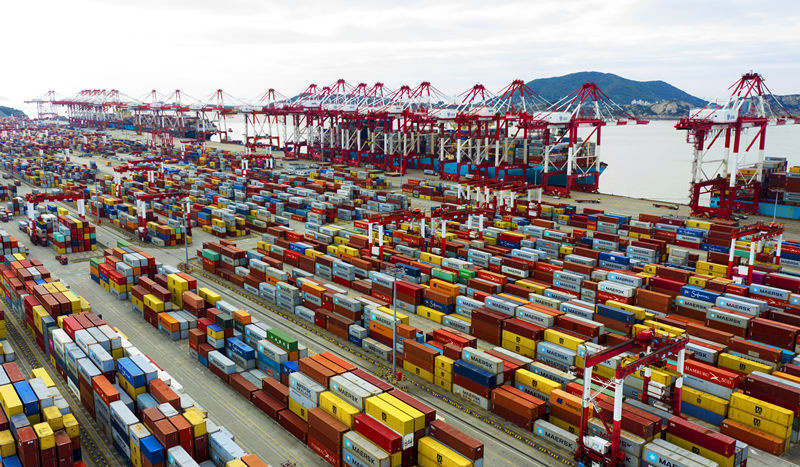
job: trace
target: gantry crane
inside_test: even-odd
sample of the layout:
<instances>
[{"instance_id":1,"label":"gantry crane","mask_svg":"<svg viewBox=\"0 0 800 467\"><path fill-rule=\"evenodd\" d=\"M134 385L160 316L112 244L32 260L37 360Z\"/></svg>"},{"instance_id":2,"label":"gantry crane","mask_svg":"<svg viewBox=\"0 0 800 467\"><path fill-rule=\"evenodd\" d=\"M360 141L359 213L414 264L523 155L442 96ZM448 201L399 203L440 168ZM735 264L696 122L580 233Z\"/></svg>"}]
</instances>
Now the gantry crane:
<instances>
[{"instance_id":1,"label":"gantry crane","mask_svg":"<svg viewBox=\"0 0 800 467\"><path fill-rule=\"evenodd\" d=\"M191 236L191 219L190 215L191 209L191 203L188 192L182 191L171 191L167 192L151 194L144 193L135 195L137 213L138 227L138 233L142 241L146 241L147 235L146 229L145 208L145 203L165 199L180 199L184 206L184 216L186 230L183 234Z\"/></svg>"},{"instance_id":2,"label":"gantry crane","mask_svg":"<svg viewBox=\"0 0 800 467\"><path fill-rule=\"evenodd\" d=\"M122 182L122 177L124 173L131 172L143 172L146 174L148 183L155 183L155 173L158 172L162 178L163 177L164 171L164 160L160 158L153 159L134 160L128 161L128 164L114 168L113 182L114 182L116 189L116 196L121 198ZM160 164L158 167L149 164Z\"/></svg>"},{"instance_id":3,"label":"gantry crane","mask_svg":"<svg viewBox=\"0 0 800 467\"><path fill-rule=\"evenodd\" d=\"M271 154L264 154L260 155L256 154L250 154L248 155L243 155L239 156L240 168L242 171L242 175L245 179L248 176L249 164L250 161L256 162L259 161L263 161L265 165L265 168L270 168L270 169L274 167L274 160Z\"/></svg>"},{"instance_id":4,"label":"gantry crane","mask_svg":"<svg viewBox=\"0 0 800 467\"><path fill-rule=\"evenodd\" d=\"M685 349L689 339L685 336L674 338L660 337L651 329L644 329L632 338L616 345L591 354L584 355L582 407L579 431L577 442L578 446L576 457L579 461L591 461L603 466L621 467L625 465L625 459L620 447L624 379L642 369L654 364L661 364L668 356L677 355L676 371L681 375L676 379L672 400L673 415L680 416L681 410L681 399L685 354ZM606 387L613 385L614 389L612 428L608 434L611 440L610 451L600 452L586 445L590 406L594 404L594 399L601 395L603 391L592 392L592 369L597 365L622 354L637 349L644 349L634 361L617 365L614 378L606 383ZM649 374L645 372L641 399L646 402L648 396Z\"/></svg>"},{"instance_id":5,"label":"gantry crane","mask_svg":"<svg viewBox=\"0 0 800 467\"><path fill-rule=\"evenodd\" d=\"M542 166L542 183L548 193L564 196L568 196L573 189L597 193L600 174L602 170L599 154L601 142L601 128L609 124L621 125L636 124L647 124L649 121L636 118L608 97L595 83L589 82L584 84L577 90L563 98L544 111L531 117L529 121L522 124L530 130L541 132L544 146ZM578 144L579 130L586 127L591 128L590 132L582 143ZM563 147L566 143L566 155L553 154L556 149ZM589 144L594 138L594 151L590 150ZM564 185L559 184L563 179Z\"/></svg>"},{"instance_id":6,"label":"gantry crane","mask_svg":"<svg viewBox=\"0 0 800 467\"><path fill-rule=\"evenodd\" d=\"M66 192L64 193L28 193L25 198L26 200L27 214L29 222L29 236L33 244L37 244L35 226L35 204L51 201L77 201L78 209L78 215L85 220L85 194L76 192Z\"/></svg>"},{"instance_id":7,"label":"gantry crane","mask_svg":"<svg viewBox=\"0 0 800 467\"><path fill-rule=\"evenodd\" d=\"M764 243L768 240L777 238L777 242L775 262L780 266L781 246L783 241L784 225L773 222L766 224L759 222L758 223L740 227L733 231L730 244L728 267L726 277L730 280L733 276L733 271L736 241L746 237L750 237L750 249L748 259L748 268L746 284L752 283L752 275L755 257L762 250Z\"/></svg>"},{"instance_id":8,"label":"gantry crane","mask_svg":"<svg viewBox=\"0 0 800 467\"><path fill-rule=\"evenodd\" d=\"M690 207L693 215L713 218L730 219L735 211L757 214L759 207L767 127L771 125L782 125L800 122L800 118L791 115L769 90L760 74L751 72L745 74L731 86L732 92L727 102L721 106L711 103L700 109L693 109L688 117L680 119L674 128L687 131L687 141L692 147L692 175L690 189ZM758 141L757 162L749 167L750 171L743 171L743 158ZM720 137L724 142L722 158L711 158L709 152ZM742 139L750 128L757 130L754 136L742 152L742 145L748 142ZM719 198L716 203L711 202L714 197Z\"/></svg>"},{"instance_id":9,"label":"gantry crane","mask_svg":"<svg viewBox=\"0 0 800 467\"><path fill-rule=\"evenodd\" d=\"M508 181L490 179L474 179L457 185L459 200L464 199L467 204L471 203L471 193L474 188L475 201L479 207L485 208L501 215L514 215L516 206L516 193L523 193L527 195L528 210L526 211L528 218L539 217L541 210L540 204L541 200L542 185L538 185L512 179ZM534 203L533 196L536 191L537 199Z\"/></svg>"}]
</instances>

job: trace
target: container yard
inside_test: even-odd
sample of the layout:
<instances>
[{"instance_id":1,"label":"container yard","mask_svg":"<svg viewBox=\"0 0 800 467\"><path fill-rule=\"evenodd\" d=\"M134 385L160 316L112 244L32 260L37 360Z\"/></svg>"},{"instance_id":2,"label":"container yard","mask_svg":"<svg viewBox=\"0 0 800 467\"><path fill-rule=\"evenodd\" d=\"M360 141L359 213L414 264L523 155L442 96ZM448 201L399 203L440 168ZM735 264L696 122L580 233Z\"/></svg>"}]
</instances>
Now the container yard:
<instances>
[{"instance_id":1,"label":"container yard","mask_svg":"<svg viewBox=\"0 0 800 467\"><path fill-rule=\"evenodd\" d=\"M343 116L341 127L311 126L280 144L241 146L203 142L173 144L171 137L145 139L115 130L87 133L57 126L20 123L4 127L0 141L0 167L13 181L0 190L4 211L25 233L2 232L4 262L0 266L9 334L1 343L8 386L0 384L0 402L10 430L0 449L25 465L67 465L79 461L100 465L190 465L477 466L489 465L726 466L797 464L800 453L800 223L757 217L740 195L732 202L726 189L713 188L710 209L656 207L651 203L593 194L604 167L598 156L600 139L541 140L541 134L500 138L488 124L436 133L417 127L362 132L349 129ZM770 159L763 167L734 169L730 183L746 183L741 174L770 179L788 203L794 168ZM555 128L577 128L588 120L569 119L570 109L551 108L565 119L548 121ZM605 114L590 125L618 122L646 123L626 114ZM314 119L307 95L290 111ZM88 436L72 437L63 419L69 416ZM697 133L705 128L683 119L678 128ZM92 455L81 456L81 439ZM400 101L372 105L413 105Z\"/></svg>"}]
</instances>

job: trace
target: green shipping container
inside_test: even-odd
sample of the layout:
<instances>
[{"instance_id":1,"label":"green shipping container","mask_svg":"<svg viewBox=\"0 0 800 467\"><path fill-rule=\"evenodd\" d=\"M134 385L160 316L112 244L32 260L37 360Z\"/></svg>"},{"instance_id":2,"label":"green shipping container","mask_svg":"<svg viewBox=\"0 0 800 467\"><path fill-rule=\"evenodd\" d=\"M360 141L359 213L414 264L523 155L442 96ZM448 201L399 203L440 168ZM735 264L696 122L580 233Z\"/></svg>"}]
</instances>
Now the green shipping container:
<instances>
[{"instance_id":1,"label":"green shipping container","mask_svg":"<svg viewBox=\"0 0 800 467\"><path fill-rule=\"evenodd\" d=\"M130 247L130 243L126 241L122 240L118 240L117 243L117 248L123 248Z\"/></svg>"},{"instance_id":2,"label":"green shipping container","mask_svg":"<svg viewBox=\"0 0 800 467\"><path fill-rule=\"evenodd\" d=\"M224 329L228 329L233 328L234 319L232 314L227 312L222 312L217 315L215 319L215 324L216 324Z\"/></svg>"},{"instance_id":3,"label":"green shipping container","mask_svg":"<svg viewBox=\"0 0 800 467\"><path fill-rule=\"evenodd\" d=\"M267 339L285 350L290 351L295 351L298 347L298 343L296 339L291 337L280 331L275 329L271 329L267 331Z\"/></svg>"},{"instance_id":4,"label":"green shipping container","mask_svg":"<svg viewBox=\"0 0 800 467\"><path fill-rule=\"evenodd\" d=\"M220 259L220 254L209 249L203 249L202 253L203 257L212 261L219 261Z\"/></svg>"},{"instance_id":5,"label":"green shipping container","mask_svg":"<svg viewBox=\"0 0 800 467\"><path fill-rule=\"evenodd\" d=\"M601 392L605 395L612 398L614 397L614 392L607 389L603 389ZM591 387L592 391L599 391L603 388L595 384L592 384ZM576 379L574 382L582 387L584 383L583 379Z\"/></svg>"},{"instance_id":6,"label":"green shipping container","mask_svg":"<svg viewBox=\"0 0 800 467\"><path fill-rule=\"evenodd\" d=\"M476 278L476 273L474 270L466 269L460 269L458 274L459 278L466 279Z\"/></svg>"},{"instance_id":7,"label":"green shipping container","mask_svg":"<svg viewBox=\"0 0 800 467\"><path fill-rule=\"evenodd\" d=\"M439 268L432 268L432 277L440 279L451 283L455 283L457 278L456 274Z\"/></svg>"}]
</instances>

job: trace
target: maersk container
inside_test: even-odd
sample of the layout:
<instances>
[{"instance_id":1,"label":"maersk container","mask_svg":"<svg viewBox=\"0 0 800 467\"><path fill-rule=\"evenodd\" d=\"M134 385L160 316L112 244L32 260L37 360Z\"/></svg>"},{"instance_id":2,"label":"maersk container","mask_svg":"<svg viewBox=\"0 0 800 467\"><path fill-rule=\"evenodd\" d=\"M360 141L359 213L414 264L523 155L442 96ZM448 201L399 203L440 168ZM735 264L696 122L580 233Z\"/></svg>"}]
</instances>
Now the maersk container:
<instances>
[{"instance_id":1,"label":"maersk container","mask_svg":"<svg viewBox=\"0 0 800 467\"><path fill-rule=\"evenodd\" d=\"M93 344L97 343L96 341L88 331L84 329L80 329L75 332L75 342L84 353L88 355L88 347Z\"/></svg>"},{"instance_id":2,"label":"maersk container","mask_svg":"<svg viewBox=\"0 0 800 467\"><path fill-rule=\"evenodd\" d=\"M569 452L574 452L577 448L577 436L550 423L542 419L534 421L534 427L533 432L538 436L564 449Z\"/></svg>"},{"instance_id":3,"label":"maersk container","mask_svg":"<svg viewBox=\"0 0 800 467\"><path fill-rule=\"evenodd\" d=\"M196 467L200 465L184 450L186 449L179 445L170 448L167 452L167 465L170 467Z\"/></svg>"},{"instance_id":4,"label":"maersk container","mask_svg":"<svg viewBox=\"0 0 800 467\"><path fill-rule=\"evenodd\" d=\"M220 369L224 373L229 375L235 372L236 368L234 362L220 352L216 350L209 352L208 357L209 363Z\"/></svg>"}]
</instances>

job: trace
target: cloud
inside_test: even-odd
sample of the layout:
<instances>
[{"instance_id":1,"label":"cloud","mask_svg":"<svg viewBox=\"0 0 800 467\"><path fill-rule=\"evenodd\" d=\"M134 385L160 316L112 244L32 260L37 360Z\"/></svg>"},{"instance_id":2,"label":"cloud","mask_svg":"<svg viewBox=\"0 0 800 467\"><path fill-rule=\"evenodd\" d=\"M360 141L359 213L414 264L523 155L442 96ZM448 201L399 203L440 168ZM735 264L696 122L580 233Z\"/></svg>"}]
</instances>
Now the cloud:
<instances>
[{"instance_id":1,"label":"cloud","mask_svg":"<svg viewBox=\"0 0 800 467\"><path fill-rule=\"evenodd\" d=\"M209 0L143 0L123 3L89 0L14 2L8 5L8 17L20 19L6 24L5 36L20 38L16 46L4 49L4 61L17 72L4 75L1 91L15 104L54 88L66 96L86 88L114 88L136 97L155 89L167 95L177 88L200 98L220 88L236 96L249 99L272 87L289 96L313 83L328 84L342 77L353 83L382 81L391 89L428 80L447 94L456 94L479 82L496 91L517 78L530 79L586 70L613 72L636 80L664 80L702 98L718 98L727 95L727 86L751 68L764 74L775 93L798 93L795 77L800 70L800 11L793 2L770 2L757 8L746 2L692 1L655 2L631 0L600 1L596 0L497 1L459 0L421 1L314 0L294 2L231 0L222 3Z\"/></svg>"}]
</instances>

